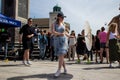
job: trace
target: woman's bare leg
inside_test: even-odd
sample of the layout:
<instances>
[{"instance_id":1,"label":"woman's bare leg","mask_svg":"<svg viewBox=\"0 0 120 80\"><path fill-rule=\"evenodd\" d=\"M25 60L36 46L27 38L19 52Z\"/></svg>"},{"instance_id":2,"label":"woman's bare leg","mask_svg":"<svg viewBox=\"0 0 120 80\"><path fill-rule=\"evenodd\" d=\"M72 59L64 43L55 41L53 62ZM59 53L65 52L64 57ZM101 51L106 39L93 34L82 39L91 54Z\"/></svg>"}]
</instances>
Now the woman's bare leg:
<instances>
[{"instance_id":1,"label":"woman's bare leg","mask_svg":"<svg viewBox=\"0 0 120 80\"><path fill-rule=\"evenodd\" d=\"M100 48L100 61L101 59L100 63L104 62L103 61L103 48Z\"/></svg>"},{"instance_id":2,"label":"woman's bare leg","mask_svg":"<svg viewBox=\"0 0 120 80\"><path fill-rule=\"evenodd\" d=\"M106 48L106 58L108 64L109 62L109 50L110 49Z\"/></svg>"}]
</instances>

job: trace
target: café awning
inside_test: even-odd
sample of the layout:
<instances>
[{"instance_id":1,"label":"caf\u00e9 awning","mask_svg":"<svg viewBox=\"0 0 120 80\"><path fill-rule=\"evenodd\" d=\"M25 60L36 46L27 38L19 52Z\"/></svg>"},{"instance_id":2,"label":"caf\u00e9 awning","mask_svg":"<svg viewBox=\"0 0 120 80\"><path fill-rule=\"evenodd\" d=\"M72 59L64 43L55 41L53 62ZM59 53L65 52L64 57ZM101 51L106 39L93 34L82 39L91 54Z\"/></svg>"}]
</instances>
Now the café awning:
<instances>
[{"instance_id":1,"label":"caf\u00e9 awning","mask_svg":"<svg viewBox=\"0 0 120 80\"><path fill-rule=\"evenodd\" d=\"M2 14L0 14L0 26L5 27L3 26L8 27L21 27L21 21L16 20L6 16Z\"/></svg>"}]
</instances>

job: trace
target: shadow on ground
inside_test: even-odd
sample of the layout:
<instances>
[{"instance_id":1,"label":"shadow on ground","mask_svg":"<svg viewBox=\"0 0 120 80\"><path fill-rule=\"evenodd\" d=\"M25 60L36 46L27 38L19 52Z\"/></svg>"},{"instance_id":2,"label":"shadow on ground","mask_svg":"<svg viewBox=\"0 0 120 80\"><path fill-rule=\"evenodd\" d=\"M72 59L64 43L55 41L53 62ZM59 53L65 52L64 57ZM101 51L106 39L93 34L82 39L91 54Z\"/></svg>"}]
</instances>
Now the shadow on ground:
<instances>
[{"instance_id":1,"label":"shadow on ground","mask_svg":"<svg viewBox=\"0 0 120 80\"><path fill-rule=\"evenodd\" d=\"M52 74L43 74L33 75L25 76L21 76L9 78L6 80L24 80L31 79L29 80L41 79L54 80L71 80L73 77L73 75L69 74L63 74L63 73L58 77L54 77L54 76L53 72Z\"/></svg>"},{"instance_id":2,"label":"shadow on ground","mask_svg":"<svg viewBox=\"0 0 120 80\"><path fill-rule=\"evenodd\" d=\"M95 70L108 69L120 69L120 67L91 67L93 68L89 67L91 68L83 68L83 70Z\"/></svg>"},{"instance_id":3,"label":"shadow on ground","mask_svg":"<svg viewBox=\"0 0 120 80\"><path fill-rule=\"evenodd\" d=\"M16 67L23 66L23 64L7 64L3 65L0 65L0 67Z\"/></svg>"},{"instance_id":4,"label":"shadow on ground","mask_svg":"<svg viewBox=\"0 0 120 80\"><path fill-rule=\"evenodd\" d=\"M94 62L88 62L90 63L86 62L80 62L82 63L73 62L66 62L67 65L72 65L76 64L81 65L92 65L96 63ZM98 65L98 64L97 63L97 65Z\"/></svg>"}]
</instances>

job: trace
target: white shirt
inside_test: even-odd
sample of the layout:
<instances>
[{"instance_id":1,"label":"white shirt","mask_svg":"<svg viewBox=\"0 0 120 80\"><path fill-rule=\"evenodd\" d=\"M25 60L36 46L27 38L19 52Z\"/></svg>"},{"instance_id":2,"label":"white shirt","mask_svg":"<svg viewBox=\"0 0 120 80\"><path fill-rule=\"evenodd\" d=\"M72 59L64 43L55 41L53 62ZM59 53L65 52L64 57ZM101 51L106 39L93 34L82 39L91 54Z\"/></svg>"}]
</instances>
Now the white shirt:
<instances>
[{"instance_id":1,"label":"white shirt","mask_svg":"<svg viewBox=\"0 0 120 80\"><path fill-rule=\"evenodd\" d=\"M76 38L75 37L73 38L69 38L69 47L71 45L75 45L76 43Z\"/></svg>"},{"instance_id":2,"label":"white shirt","mask_svg":"<svg viewBox=\"0 0 120 80\"><path fill-rule=\"evenodd\" d=\"M110 32L109 40L110 39L116 39L115 35L117 34Z\"/></svg>"}]
</instances>

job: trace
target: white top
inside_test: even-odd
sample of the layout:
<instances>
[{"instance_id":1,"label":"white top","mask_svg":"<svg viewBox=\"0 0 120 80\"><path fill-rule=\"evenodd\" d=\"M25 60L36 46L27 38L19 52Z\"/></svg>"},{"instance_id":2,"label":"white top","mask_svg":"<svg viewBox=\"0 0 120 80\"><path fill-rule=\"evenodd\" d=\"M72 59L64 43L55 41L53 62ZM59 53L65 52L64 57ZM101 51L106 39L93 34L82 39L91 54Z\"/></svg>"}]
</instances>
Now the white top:
<instances>
[{"instance_id":1,"label":"white top","mask_svg":"<svg viewBox=\"0 0 120 80\"><path fill-rule=\"evenodd\" d=\"M109 40L110 39L116 39L115 35L117 34L110 32Z\"/></svg>"},{"instance_id":2,"label":"white top","mask_svg":"<svg viewBox=\"0 0 120 80\"><path fill-rule=\"evenodd\" d=\"M76 43L76 38L75 37L73 38L69 38L69 47L71 45L75 45Z\"/></svg>"}]
</instances>

